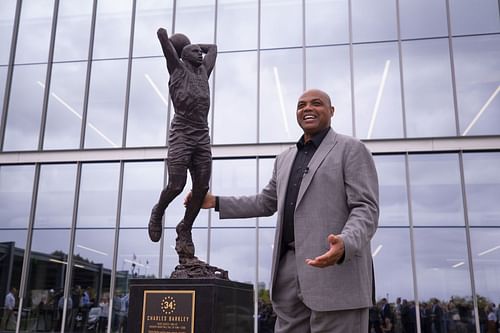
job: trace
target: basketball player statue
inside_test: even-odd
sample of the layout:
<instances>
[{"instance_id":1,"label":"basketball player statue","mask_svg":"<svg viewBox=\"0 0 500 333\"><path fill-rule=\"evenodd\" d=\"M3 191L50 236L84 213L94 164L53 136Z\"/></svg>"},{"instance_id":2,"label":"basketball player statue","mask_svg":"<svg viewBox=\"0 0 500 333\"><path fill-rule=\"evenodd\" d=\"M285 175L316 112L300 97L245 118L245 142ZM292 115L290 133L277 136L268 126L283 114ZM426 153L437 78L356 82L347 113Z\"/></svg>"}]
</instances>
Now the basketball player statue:
<instances>
[{"instance_id":1,"label":"basketball player statue","mask_svg":"<svg viewBox=\"0 0 500 333\"><path fill-rule=\"evenodd\" d=\"M208 190L212 163L208 122L208 115L210 107L210 95L208 79L215 65L217 54L217 46L213 44L191 44L189 40L185 35L177 33L169 37L167 31L161 27L157 32L167 64L167 68L170 75L169 84L169 91L175 113L170 125L168 144L167 166L168 170L168 186L162 190L159 200L153 207L148 226L149 237L154 242L158 242L162 235L162 219L165 211L170 202L182 192L186 183L188 169L192 180L192 197L186 207L184 216L176 228L177 235L175 248L179 256L179 264L171 277L178 278L201 277L209 277L228 278L226 271L208 265L194 256L195 250L192 238L192 225L200 210L204 197Z\"/></svg>"}]
</instances>

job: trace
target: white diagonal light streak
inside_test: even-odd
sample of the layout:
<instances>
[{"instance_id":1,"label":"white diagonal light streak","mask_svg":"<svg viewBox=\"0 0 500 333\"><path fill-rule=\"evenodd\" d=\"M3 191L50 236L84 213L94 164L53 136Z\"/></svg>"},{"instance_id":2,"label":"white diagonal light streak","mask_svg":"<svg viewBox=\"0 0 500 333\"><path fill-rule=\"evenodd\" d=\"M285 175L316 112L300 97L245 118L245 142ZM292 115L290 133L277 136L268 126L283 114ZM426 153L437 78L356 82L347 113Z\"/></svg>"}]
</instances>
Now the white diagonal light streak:
<instances>
[{"instance_id":1,"label":"white diagonal light streak","mask_svg":"<svg viewBox=\"0 0 500 333\"><path fill-rule=\"evenodd\" d=\"M165 105L166 106L168 106L168 103L166 99L163 95L158 87L154 82L149 75L150 74L144 74L144 75L146 79L150 84L156 93L160 98Z\"/></svg>"},{"instance_id":2,"label":"white diagonal light streak","mask_svg":"<svg viewBox=\"0 0 500 333\"><path fill-rule=\"evenodd\" d=\"M374 252L372 253L372 257L374 257L379 253L383 246L384 245L378 245Z\"/></svg>"},{"instance_id":3,"label":"white diagonal light streak","mask_svg":"<svg viewBox=\"0 0 500 333\"><path fill-rule=\"evenodd\" d=\"M289 128L287 120L284 102L281 86L278 70L276 66L273 67L274 76L278 94L278 96L280 104L280 108L282 115L286 133L288 137L289 135Z\"/></svg>"},{"instance_id":4,"label":"white diagonal light streak","mask_svg":"<svg viewBox=\"0 0 500 333\"><path fill-rule=\"evenodd\" d=\"M490 253L496 250L500 249L500 245L496 246L487 250L484 251L478 254L478 256L482 256L486 254Z\"/></svg>"},{"instance_id":5,"label":"white diagonal light streak","mask_svg":"<svg viewBox=\"0 0 500 333\"><path fill-rule=\"evenodd\" d=\"M81 120L82 120L82 116L73 108L68 104L61 98L56 94L53 92L51 92L51 96L52 96L59 102L68 110L77 117ZM87 122L87 125L106 141L114 147L118 147L118 145L116 144L90 122ZM38 81L36 82L45 90L45 86L42 82Z\"/></svg>"},{"instance_id":6,"label":"white diagonal light streak","mask_svg":"<svg viewBox=\"0 0 500 333\"><path fill-rule=\"evenodd\" d=\"M368 132L367 139L370 139L372 135L374 126L376 120L380 105L381 100L388 74L389 68L391 62L390 60L386 60L384 69L379 88L371 119Z\"/></svg>"},{"instance_id":7,"label":"white diagonal light streak","mask_svg":"<svg viewBox=\"0 0 500 333\"><path fill-rule=\"evenodd\" d=\"M108 256L108 253L103 252L95 249L78 244L77 243L76 247L84 249L92 252L106 256Z\"/></svg>"},{"instance_id":8,"label":"white diagonal light streak","mask_svg":"<svg viewBox=\"0 0 500 333\"><path fill-rule=\"evenodd\" d=\"M464 136L467 135L470 130L475 124L483 113L488 107L500 91L500 85L499 85L487 101L483 106L478 113L474 118L469 125L465 130L462 135Z\"/></svg>"}]
</instances>

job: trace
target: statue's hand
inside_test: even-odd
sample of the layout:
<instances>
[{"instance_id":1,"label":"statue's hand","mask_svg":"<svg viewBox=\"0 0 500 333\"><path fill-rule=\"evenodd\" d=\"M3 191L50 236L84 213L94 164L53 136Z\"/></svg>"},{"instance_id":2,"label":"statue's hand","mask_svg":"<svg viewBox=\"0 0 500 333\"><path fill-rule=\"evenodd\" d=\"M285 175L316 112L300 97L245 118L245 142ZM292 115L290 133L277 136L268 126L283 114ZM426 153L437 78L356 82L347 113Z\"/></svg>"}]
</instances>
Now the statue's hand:
<instances>
[{"instance_id":1,"label":"statue's hand","mask_svg":"<svg viewBox=\"0 0 500 333\"><path fill-rule=\"evenodd\" d=\"M165 28L161 27L157 30L157 34L158 36L162 35L166 35L168 36L167 30Z\"/></svg>"}]
</instances>

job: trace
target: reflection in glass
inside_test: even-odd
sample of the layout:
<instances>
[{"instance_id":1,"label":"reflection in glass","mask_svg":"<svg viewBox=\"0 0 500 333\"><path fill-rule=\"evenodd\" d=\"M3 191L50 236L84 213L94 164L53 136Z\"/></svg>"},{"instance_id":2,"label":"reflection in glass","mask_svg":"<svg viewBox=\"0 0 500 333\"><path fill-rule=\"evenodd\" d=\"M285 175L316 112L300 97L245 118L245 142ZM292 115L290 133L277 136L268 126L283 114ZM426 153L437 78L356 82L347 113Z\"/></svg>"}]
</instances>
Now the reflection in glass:
<instances>
[{"instance_id":1,"label":"reflection in glass","mask_svg":"<svg viewBox=\"0 0 500 333\"><path fill-rule=\"evenodd\" d=\"M49 99L43 148L46 149L77 149L80 144L81 125L83 109L87 63L85 62L77 62L73 63L57 63L53 65Z\"/></svg>"},{"instance_id":2,"label":"reflection in glass","mask_svg":"<svg viewBox=\"0 0 500 333\"><path fill-rule=\"evenodd\" d=\"M54 5L54 0L26 0L22 2L21 14L16 48L15 63L48 62L50 36L51 34L52 20Z\"/></svg>"},{"instance_id":3,"label":"reflection in glass","mask_svg":"<svg viewBox=\"0 0 500 333\"><path fill-rule=\"evenodd\" d=\"M5 87L6 83L7 71L7 66L0 66L0 103L1 107L0 112L0 119L2 119L3 112L4 92Z\"/></svg>"},{"instance_id":4,"label":"reflection in glass","mask_svg":"<svg viewBox=\"0 0 500 333\"><path fill-rule=\"evenodd\" d=\"M127 147L142 146L164 146L166 142L167 123L168 83L168 75L164 57L160 58L138 59L133 60L127 128L127 139L126 143Z\"/></svg>"},{"instance_id":5,"label":"reflection in glass","mask_svg":"<svg viewBox=\"0 0 500 333\"><path fill-rule=\"evenodd\" d=\"M348 18L348 1L346 0L335 1L321 0L310 0L305 3L305 17L306 39L306 45L317 45L339 43L349 43Z\"/></svg>"},{"instance_id":6,"label":"reflection in glass","mask_svg":"<svg viewBox=\"0 0 500 333\"><path fill-rule=\"evenodd\" d=\"M4 65L8 64L10 53L10 48L15 15L16 4L16 0L4 0L0 2L0 43L3 47L0 50L0 65ZM4 92L0 90L1 94ZM0 88L2 88L1 84Z\"/></svg>"},{"instance_id":7,"label":"reflection in glass","mask_svg":"<svg viewBox=\"0 0 500 333\"><path fill-rule=\"evenodd\" d=\"M495 135L500 134L500 96L498 96L500 89L500 38L497 34L490 36L485 36L463 37L453 39L455 71L456 75L457 94L460 125L460 135Z\"/></svg>"},{"instance_id":8,"label":"reflection in glass","mask_svg":"<svg viewBox=\"0 0 500 333\"><path fill-rule=\"evenodd\" d=\"M413 277L411 261L410 240L409 228L397 229L379 228L373 238L371 243L376 285L376 300L383 298L388 298L389 302L394 302L398 296L402 299L415 300L413 289Z\"/></svg>"},{"instance_id":9,"label":"reflection in glass","mask_svg":"<svg viewBox=\"0 0 500 333\"><path fill-rule=\"evenodd\" d=\"M258 32L257 28L258 16L258 0L219 0L217 3L218 7L217 16L217 43L219 51L251 49L257 49L257 44Z\"/></svg>"},{"instance_id":10,"label":"reflection in glass","mask_svg":"<svg viewBox=\"0 0 500 333\"><path fill-rule=\"evenodd\" d=\"M45 76L46 74L46 65L24 65L22 66L16 66L14 70L7 117L4 144L4 150L36 150L38 146L40 123L43 101Z\"/></svg>"},{"instance_id":11,"label":"reflection in glass","mask_svg":"<svg viewBox=\"0 0 500 333\"><path fill-rule=\"evenodd\" d=\"M466 299L469 303L472 297L465 233L465 228L452 229L436 228L416 228L414 232L417 281L420 302L427 302L434 298L444 301ZM471 310L470 308L465 315L470 316L467 318L460 318L465 321L470 320Z\"/></svg>"},{"instance_id":12,"label":"reflection in glass","mask_svg":"<svg viewBox=\"0 0 500 333\"><path fill-rule=\"evenodd\" d=\"M92 65L92 75L89 96L87 121L85 135L85 148L113 147L114 148L122 146L122 139L125 97L126 90L127 60L114 60L112 61L94 61Z\"/></svg>"},{"instance_id":13,"label":"reflection in glass","mask_svg":"<svg viewBox=\"0 0 500 333\"><path fill-rule=\"evenodd\" d=\"M402 43L405 101L407 136L412 137L439 136L452 136L456 135L455 121L452 90L450 59L447 39L437 39L433 40L426 40L406 42Z\"/></svg>"},{"instance_id":14,"label":"reflection in glass","mask_svg":"<svg viewBox=\"0 0 500 333\"><path fill-rule=\"evenodd\" d=\"M159 270L159 254L160 252L159 243L151 242L147 234L147 229L120 229L117 265L117 275L120 279L127 278L157 278ZM124 286L121 281L117 288L124 288L129 286Z\"/></svg>"},{"instance_id":15,"label":"reflection in glass","mask_svg":"<svg viewBox=\"0 0 500 333\"><path fill-rule=\"evenodd\" d=\"M403 137L402 107L398 52L397 43L377 43L377 44L354 45L354 84L356 123L356 136L363 139L382 138L399 138Z\"/></svg>"},{"instance_id":16,"label":"reflection in glass","mask_svg":"<svg viewBox=\"0 0 500 333\"><path fill-rule=\"evenodd\" d=\"M485 297L488 303L497 303L500 298L500 285L498 282L498 277L500 273L500 228L491 229L471 228L471 235L472 260L474 267L474 279L477 296ZM500 224L497 219L497 226L500 227Z\"/></svg>"},{"instance_id":17,"label":"reflection in glass","mask_svg":"<svg viewBox=\"0 0 500 333\"><path fill-rule=\"evenodd\" d=\"M215 0L176 0L176 18L174 30L177 32L187 35L192 43L213 43L214 39ZM167 21L163 24L166 25ZM167 26L166 28L171 28Z\"/></svg>"},{"instance_id":18,"label":"reflection in glass","mask_svg":"<svg viewBox=\"0 0 500 333\"><path fill-rule=\"evenodd\" d=\"M27 286L27 292L23 304L25 304L29 310L29 321L33 324L33 331L60 331L62 324L62 318L64 286L67 266L70 234L69 229L63 230L50 230L38 229L33 232L32 245L30 259L30 267ZM76 312L78 304L69 303L65 325L66 331L73 331L76 327ZM25 332L31 332L32 330L28 330Z\"/></svg>"},{"instance_id":19,"label":"reflection in glass","mask_svg":"<svg viewBox=\"0 0 500 333\"><path fill-rule=\"evenodd\" d=\"M94 42L93 59L100 59L127 57L129 53L131 16L132 6L132 0L125 0L117 2L113 0L101 0L97 2L97 14L95 30Z\"/></svg>"},{"instance_id":20,"label":"reflection in glass","mask_svg":"<svg viewBox=\"0 0 500 333\"><path fill-rule=\"evenodd\" d=\"M145 162L143 163L125 163L124 170L124 174L120 226L123 227L146 227L153 205L158 199L159 194L163 188L164 162Z\"/></svg>"},{"instance_id":21,"label":"reflection in glass","mask_svg":"<svg viewBox=\"0 0 500 333\"><path fill-rule=\"evenodd\" d=\"M262 191L269 182L271 180L275 161L275 158L259 158L258 161L258 193ZM271 216L267 217L258 217L258 225L261 227L275 227L277 222L276 213Z\"/></svg>"},{"instance_id":22,"label":"reflection in glass","mask_svg":"<svg viewBox=\"0 0 500 333\"><path fill-rule=\"evenodd\" d=\"M98 228L115 227L116 223L116 209L118 192L119 170L119 163L100 163L90 164L82 164L80 191L78 205L77 228L89 227Z\"/></svg>"},{"instance_id":23,"label":"reflection in glass","mask_svg":"<svg viewBox=\"0 0 500 333\"><path fill-rule=\"evenodd\" d=\"M400 155L379 155L374 156L379 182L379 203L380 207L379 226L409 226L408 208L406 179L405 162L404 156Z\"/></svg>"},{"instance_id":24,"label":"reflection in glass","mask_svg":"<svg viewBox=\"0 0 500 333\"><path fill-rule=\"evenodd\" d=\"M446 1L426 0L420 0L416 1L401 1L399 5L401 26L401 39L433 37L444 37L448 36L446 9Z\"/></svg>"},{"instance_id":25,"label":"reflection in glass","mask_svg":"<svg viewBox=\"0 0 500 333\"><path fill-rule=\"evenodd\" d=\"M150 0L146 1L137 1L136 6L136 11L134 31L133 55L134 57L143 56L157 56L162 55L161 47L156 35L156 32L159 27L165 27L170 34L172 27L172 11L173 1L155 0Z\"/></svg>"},{"instance_id":26,"label":"reflection in glass","mask_svg":"<svg viewBox=\"0 0 500 333\"><path fill-rule=\"evenodd\" d=\"M253 143L257 142L257 117L256 113L257 107L257 52L243 52L241 53L224 53L218 55L215 85L213 142L217 144Z\"/></svg>"},{"instance_id":27,"label":"reflection in glass","mask_svg":"<svg viewBox=\"0 0 500 333\"><path fill-rule=\"evenodd\" d=\"M0 167L0 228L27 228L32 198L34 174L34 167L31 165L8 166L4 165ZM6 231L2 231L0 234L2 234Z\"/></svg>"},{"instance_id":28,"label":"reflection in glass","mask_svg":"<svg viewBox=\"0 0 500 333\"><path fill-rule=\"evenodd\" d=\"M54 61L75 60L83 60L88 58L88 53L93 1L89 0L75 2L65 1L59 2L57 25L54 53Z\"/></svg>"},{"instance_id":29,"label":"reflection in glass","mask_svg":"<svg viewBox=\"0 0 500 333\"><path fill-rule=\"evenodd\" d=\"M298 98L303 93L302 53L302 49L291 49L287 50L267 51L261 52L260 99L260 142L294 142L299 139L302 132L296 121L295 112Z\"/></svg>"},{"instance_id":30,"label":"reflection in glass","mask_svg":"<svg viewBox=\"0 0 500 333\"><path fill-rule=\"evenodd\" d=\"M303 44L302 37L303 24L302 11L302 0L269 0L261 2L261 29L260 33L261 43L260 48L291 47L300 46Z\"/></svg>"},{"instance_id":31,"label":"reflection in glass","mask_svg":"<svg viewBox=\"0 0 500 333\"><path fill-rule=\"evenodd\" d=\"M463 155L465 187L466 193L469 224L473 226L483 226L500 227L500 208L498 204L498 198L500 198L500 153L491 152L487 153L467 153Z\"/></svg>"},{"instance_id":32,"label":"reflection in glass","mask_svg":"<svg viewBox=\"0 0 500 333\"><path fill-rule=\"evenodd\" d=\"M179 259L177 252L175 250L176 239L177 235L174 228L165 229L163 234L164 240L162 278L169 278L171 274L179 263L178 259ZM196 223L192 230L193 242L195 246L195 256L201 260L208 263L208 254L207 249L208 245L208 229L204 227L200 228L197 227L197 223ZM224 269L225 268L212 263L214 265ZM147 234L147 230L145 230L145 235ZM148 238L148 242L151 243L149 240Z\"/></svg>"},{"instance_id":33,"label":"reflection in glass","mask_svg":"<svg viewBox=\"0 0 500 333\"><path fill-rule=\"evenodd\" d=\"M367 0L358 0L356 1L352 1L352 16L353 38L354 42L374 41L387 40L395 40L397 37L396 12L396 2L393 0L381 0L377 1Z\"/></svg>"},{"instance_id":34,"label":"reflection in glass","mask_svg":"<svg viewBox=\"0 0 500 333\"><path fill-rule=\"evenodd\" d=\"M419 226L464 226L464 214L458 159L457 154L438 154L434 155L409 155L409 169L412 212L414 225Z\"/></svg>"},{"instance_id":35,"label":"reflection in glass","mask_svg":"<svg viewBox=\"0 0 500 333\"><path fill-rule=\"evenodd\" d=\"M211 246L210 251L211 255L210 264L228 271L230 280L248 283L254 284L255 278L256 254L255 250L256 244L255 229L251 228L236 229L230 228L225 229L213 229L211 233Z\"/></svg>"},{"instance_id":36,"label":"reflection in glass","mask_svg":"<svg viewBox=\"0 0 500 333\"><path fill-rule=\"evenodd\" d=\"M34 228L54 227L61 228L70 228L72 223L74 195L76 180L76 164L46 164L41 166L37 197L37 203Z\"/></svg>"},{"instance_id":37,"label":"reflection in glass","mask_svg":"<svg viewBox=\"0 0 500 333\"><path fill-rule=\"evenodd\" d=\"M211 191L217 195L226 196L233 196L252 195L256 194L256 163L255 159L239 159L235 160L213 160L212 180ZM256 221L254 218L246 219L240 219L220 220L217 212L212 215L212 226L223 226L227 227L244 226L255 226Z\"/></svg>"},{"instance_id":38,"label":"reflection in glass","mask_svg":"<svg viewBox=\"0 0 500 333\"><path fill-rule=\"evenodd\" d=\"M459 35L481 33L496 33L500 32L499 8L499 4L497 0L483 0L479 2L473 2L466 0L455 0L450 1L451 23L451 28L453 35Z\"/></svg>"},{"instance_id":39,"label":"reflection in glass","mask_svg":"<svg viewBox=\"0 0 500 333\"><path fill-rule=\"evenodd\" d=\"M274 247L275 233L275 228L260 228L258 231L259 235L258 262L259 265L258 270L258 279L259 289L266 290L268 294L271 283L271 274L272 256Z\"/></svg>"},{"instance_id":40,"label":"reflection in glass","mask_svg":"<svg viewBox=\"0 0 500 333\"><path fill-rule=\"evenodd\" d=\"M350 78L349 50L348 46L335 46L333 47L318 47L306 49L306 88L311 89L315 88L323 90L329 94L333 105L335 109L334 117L332 119L332 127L341 134L352 135L352 112Z\"/></svg>"}]
</instances>

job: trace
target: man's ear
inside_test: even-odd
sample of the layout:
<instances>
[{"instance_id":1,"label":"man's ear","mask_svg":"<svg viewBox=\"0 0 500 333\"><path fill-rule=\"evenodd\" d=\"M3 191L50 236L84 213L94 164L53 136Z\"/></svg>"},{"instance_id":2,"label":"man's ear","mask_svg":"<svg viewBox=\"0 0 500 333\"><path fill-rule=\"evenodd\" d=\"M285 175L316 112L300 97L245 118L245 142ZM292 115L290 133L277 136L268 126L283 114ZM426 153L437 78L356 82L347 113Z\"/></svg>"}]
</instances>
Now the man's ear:
<instances>
[{"instance_id":1,"label":"man's ear","mask_svg":"<svg viewBox=\"0 0 500 333\"><path fill-rule=\"evenodd\" d=\"M333 106L331 106L331 112L330 110L331 116L332 117L333 117L335 112L335 107Z\"/></svg>"}]
</instances>

